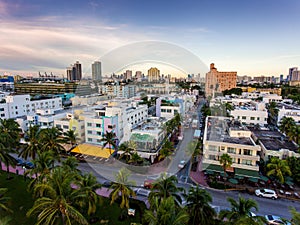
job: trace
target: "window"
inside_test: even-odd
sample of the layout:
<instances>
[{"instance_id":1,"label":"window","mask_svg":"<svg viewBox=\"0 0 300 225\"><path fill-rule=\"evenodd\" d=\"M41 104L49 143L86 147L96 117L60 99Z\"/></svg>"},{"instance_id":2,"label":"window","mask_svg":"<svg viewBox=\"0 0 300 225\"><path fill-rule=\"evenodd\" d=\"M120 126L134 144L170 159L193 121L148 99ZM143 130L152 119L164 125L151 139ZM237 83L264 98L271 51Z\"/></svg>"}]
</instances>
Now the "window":
<instances>
[{"instance_id":1,"label":"window","mask_svg":"<svg viewBox=\"0 0 300 225\"><path fill-rule=\"evenodd\" d=\"M92 142L93 139L92 138L88 138L88 142Z\"/></svg>"},{"instance_id":2,"label":"window","mask_svg":"<svg viewBox=\"0 0 300 225\"><path fill-rule=\"evenodd\" d=\"M208 148L209 151L217 151L218 149L218 147L216 146L209 145Z\"/></svg>"},{"instance_id":3,"label":"window","mask_svg":"<svg viewBox=\"0 0 300 225\"><path fill-rule=\"evenodd\" d=\"M101 132L97 131L97 135L102 135Z\"/></svg>"},{"instance_id":4,"label":"window","mask_svg":"<svg viewBox=\"0 0 300 225\"><path fill-rule=\"evenodd\" d=\"M257 116L257 120L260 120L259 116L258 118Z\"/></svg>"},{"instance_id":5,"label":"window","mask_svg":"<svg viewBox=\"0 0 300 225\"><path fill-rule=\"evenodd\" d=\"M92 126L92 123L87 123L87 126L90 127Z\"/></svg>"},{"instance_id":6,"label":"window","mask_svg":"<svg viewBox=\"0 0 300 225\"><path fill-rule=\"evenodd\" d=\"M216 156L214 155L209 155L209 159L212 160L216 160Z\"/></svg>"},{"instance_id":7,"label":"window","mask_svg":"<svg viewBox=\"0 0 300 225\"><path fill-rule=\"evenodd\" d=\"M76 127L73 126L72 129L74 132L76 129Z\"/></svg>"},{"instance_id":8,"label":"window","mask_svg":"<svg viewBox=\"0 0 300 225\"><path fill-rule=\"evenodd\" d=\"M88 134L92 134L92 130L88 130L87 132Z\"/></svg>"},{"instance_id":9,"label":"window","mask_svg":"<svg viewBox=\"0 0 300 225\"><path fill-rule=\"evenodd\" d=\"M5 117L5 114L1 114L1 117Z\"/></svg>"},{"instance_id":10,"label":"window","mask_svg":"<svg viewBox=\"0 0 300 225\"><path fill-rule=\"evenodd\" d=\"M161 112L166 112L166 109L161 109Z\"/></svg>"},{"instance_id":11,"label":"window","mask_svg":"<svg viewBox=\"0 0 300 225\"><path fill-rule=\"evenodd\" d=\"M108 129L113 129L115 127L112 125L108 125Z\"/></svg>"},{"instance_id":12,"label":"window","mask_svg":"<svg viewBox=\"0 0 300 225\"><path fill-rule=\"evenodd\" d=\"M246 116L242 116L242 119L245 120L246 120Z\"/></svg>"},{"instance_id":13,"label":"window","mask_svg":"<svg viewBox=\"0 0 300 225\"><path fill-rule=\"evenodd\" d=\"M56 128L61 129L61 125L59 123L58 125L57 123Z\"/></svg>"},{"instance_id":14,"label":"window","mask_svg":"<svg viewBox=\"0 0 300 225\"><path fill-rule=\"evenodd\" d=\"M69 129L69 126L67 125L63 125L63 129Z\"/></svg>"},{"instance_id":15,"label":"window","mask_svg":"<svg viewBox=\"0 0 300 225\"><path fill-rule=\"evenodd\" d=\"M101 143L101 139L97 139L97 143Z\"/></svg>"},{"instance_id":16,"label":"window","mask_svg":"<svg viewBox=\"0 0 300 225\"><path fill-rule=\"evenodd\" d=\"M174 115L178 113L178 110L174 110Z\"/></svg>"},{"instance_id":17,"label":"window","mask_svg":"<svg viewBox=\"0 0 300 225\"><path fill-rule=\"evenodd\" d=\"M252 165L252 160L247 160L243 159L242 162L242 164L247 165Z\"/></svg>"},{"instance_id":18,"label":"window","mask_svg":"<svg viewBox=\"0 0 300 225\"><path fill-rule=\"evenodd\" d=\"M250 120L255 120L255 117L250 117Z\"/></svg>"},{"instance_id":19,"label":"window","mask_svg":"<svg viewBox=\"0 0 300 225\"><path fill-rule=\"evenodd\" d=\"M81 129L84 129L84 125L83 126L82 124Z\"/></svg>"},{"instance_id":20,"label":"window","mask_svg":"<svg viewBox=\"0 0 300 225\"><path fill-rule=\"evenodd\" d=\"M98 124L97 122L96 127L97 128L101 128L101 124Z\"/></svg>"},{"instance_id":21,"label":"window","mask_svg":"<svg viewBox=\"0 0 300 225\"><path fill-rule=\"evenodd\" d=\"M171 109L167 109L167 113L171 113L172 110Z\"/></svg>"},{"instance_id":22,"label":"window","mask_svg":"<svg viewBox=\"0 0 300 225\"><path fill-rule=\"evenodd\" d=\"M224 151L225 150L225 146L221 146L220 149L222 151Z\"/></svg>"},{"instance_id":23,"label":"window","mask_svg":"<svg viewBox=\"0 0 300 225\"><path fill-rule=\"evenodd\" d=\"M236 154L236 149L231 147L228 147L227 150L228 153Z\"/></svg>"},{"instance_id":24,"label":"window","mask_svg":"<svg viewBox=\"0 0 300 225\"><path fill-rule=\"evenodd\" d=\"M250 155L251 157L252 153L252 150L244 149L244 155Z\"/></svg>"}]
</instances>

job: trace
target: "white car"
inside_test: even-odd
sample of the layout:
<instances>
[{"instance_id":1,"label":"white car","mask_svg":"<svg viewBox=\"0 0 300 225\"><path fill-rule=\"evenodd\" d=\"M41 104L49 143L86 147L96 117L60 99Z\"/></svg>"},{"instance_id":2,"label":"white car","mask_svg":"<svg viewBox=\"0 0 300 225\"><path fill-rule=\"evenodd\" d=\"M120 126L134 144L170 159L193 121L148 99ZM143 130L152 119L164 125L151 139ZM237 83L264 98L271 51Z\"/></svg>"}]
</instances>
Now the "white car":
<instances>
[{"instance_id":1,"label":"white car","mask_svg":"<svg viewBox=\"0 0 300 225\"><path fill-rule=\"evenodd\" d=\"M146 190L141 188L137 188L139 189L135 190L136 194L142 196L148 197L151 191L150 190Z\"/></svg>"},{"instance_id":2,"label":"white car","mask_svg":"<svg viewBox=\"0 0 300 225\"><path fill-rule=\"evenodd\" d=\"M179 164L178 165L178 166L180 169L184 168L185 164L185 160L181 160Z\"/></svg>"},{"instance_id":3,"label":"white car","mask_svg":"<svg viewBox=\"0 0 300 225\"><path fill-rule=\"evenodd\" d=\"M277 199L278 197L278 196L274 190L268 189L257 189L255 192L256 196L261 197L269 198L273 199Z\"/></svg>"},{"instance_id":4,"label":"white car","mask_svg":"<svg viewBox=\"0 0 300 225\"><path fill-rule=\"evenodd\" d=\"M291 225L291 223L287 221L284 221L281 217L273 215L265 215L265 217L267 221L268 224L271 225Z\"/></svg>"}]
</instances>

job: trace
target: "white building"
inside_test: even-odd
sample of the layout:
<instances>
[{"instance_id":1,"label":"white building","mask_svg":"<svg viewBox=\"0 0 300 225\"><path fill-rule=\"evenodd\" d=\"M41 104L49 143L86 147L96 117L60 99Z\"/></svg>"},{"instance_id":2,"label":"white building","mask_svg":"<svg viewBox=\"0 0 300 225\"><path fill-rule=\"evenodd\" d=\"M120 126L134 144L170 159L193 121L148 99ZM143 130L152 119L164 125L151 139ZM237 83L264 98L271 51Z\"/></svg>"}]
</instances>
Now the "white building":
<instances>
[{"instance_id":1,"label":"white building","mask_svg":"<svg viewBox=\"0 0 300 225\"><path fill-rule=\"evenodd\" d=\"M206 120L204 135L203 140L203 155L202 170L208 170L222 172L223 170L220 163L220 158L222 154L226 153L230 155L233 160L233 165L226 171L239 175L249 177L258 177L258 173L259 169L258 163L260 159L260 151L261 149L259 145L257 145L251 137L251 132L238 121L231 120L227 117L207 117Z\"/></svg>"},{"instance_id":2,"label":"white building","mask_svg":"<svg viewBox=\"0 0 300 225\"><path fill-rule=\"evenodd\" d=\"M36 125L40 126L41 129L52 128L54 125L54 120L57 119L62 118L66 116L66 113L62 111L57 111L50 109L37 109L35 113L27 116L28 126Z\"/></svg>"},{"instance_id":3,"label":"white building","mask_svg":"<svg viewBox=\"0 0 300 225\"><path fill-rule=\"evenodd\" d=\"M9 95L3 98L5 102L0 104L0 118L4 119L21 117L22 116L26 116L32 114L34 114L37 109L53 109L57 110L62 109L62 100L60 97L54 98L43 99L35 100L30 100L30 95Z\"/></svg>"},{"instance_id":4,"label":"white building","mask_svg":"<svg viewBox=\"0 0 300 225\"><path fill-rule=\"evenodd\" d=\"M290 117L294 119L296 123L300 123L300 108L297 107L289 104L279 103L281 104L277 104L279 111L278 109L277 125L280 125L280 122L283 117Z\"/></svg>"},{"instance_id":5,"label":"white building","mask_svg":"<svg viewBox=\"0 0 300 225\"><path fill-rule=\"evenodd\" d=\"M109 96L124 98L131 98L135 96L136 94L136 89L137 89L135 85L126 85L120 84L122 85L116 84L109 84L105 85L101 85L101 93L106 95Z\"/></svg>"},{"instance_id":6,"label":"white building","mask_svg":"<svg viewBox=\"0 0 300 225\"><path fill-rule=\"evenodd\" d=\"M267 110L259 110L251 109L244 107L246 108L236 108L230 112L230 115L234 117L234 119L236 119L240 121L244 124L248 124L253 125L258 124L262 126L267 124L268 113Z\"/></svg>"}]
</instances>

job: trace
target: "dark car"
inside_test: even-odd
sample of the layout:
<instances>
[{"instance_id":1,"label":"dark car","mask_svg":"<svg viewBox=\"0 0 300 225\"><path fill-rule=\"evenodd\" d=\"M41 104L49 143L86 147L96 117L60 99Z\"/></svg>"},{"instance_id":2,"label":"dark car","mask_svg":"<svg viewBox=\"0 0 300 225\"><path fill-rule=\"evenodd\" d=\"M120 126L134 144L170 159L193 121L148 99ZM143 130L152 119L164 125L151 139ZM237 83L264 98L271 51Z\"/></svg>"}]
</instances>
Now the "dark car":
<instances>
[{"instance_id":1,"label":"dark car","mask_svg":"<svg viewBox=\"0 0 300 225\"><path fill-rule=\"evenodd\" d=\"M34 168L34 164L31 162L25 162L25 165L24 165L26 169L33 169Z\"/></svg>"},{"instance_id":2,"label":"dark car","mask_svg":"<svg viewBox=\"0 0 300 225\"><path fill-rule=\"evenodd\" d=\"M17 166L24 166L25 165L25 161L24 161L21 159L16 159L17 163Z\"/></svg>"}]
</instances>

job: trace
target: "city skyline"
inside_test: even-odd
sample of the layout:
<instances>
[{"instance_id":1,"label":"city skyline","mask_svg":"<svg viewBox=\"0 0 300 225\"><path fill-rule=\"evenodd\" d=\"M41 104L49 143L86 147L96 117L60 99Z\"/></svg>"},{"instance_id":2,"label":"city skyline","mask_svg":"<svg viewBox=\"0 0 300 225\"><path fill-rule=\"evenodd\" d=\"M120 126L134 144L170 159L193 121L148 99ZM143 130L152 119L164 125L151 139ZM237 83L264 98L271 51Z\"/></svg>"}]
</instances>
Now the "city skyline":
<instances>
[{"instance_id":1,"label":"city skyline","mask_svg":"<svg viewBox=\"0 0 300 225\"><path fill-rule=\"evenodd\" d=\"M166 1L162 2L154 1L148 2L134 1L126 2L118 0L113 2L105 1L92 1L74 0L71 5L66 1L51 1L23 0L10 1L0 0L0 74L7 72L25 74L31 73L36 74L40 71L52 72L59 75L64 74L67 66L74 61L80 61L83 66L83 76L90 68L92 63L112 50L132 43L153 40L171 43L186 49L194 54L207 65L213 62L225 71L237 71L239 75L247 75L251 76L288 74L288 69L295 66L300 67L300 55L298 51L299 22L299 14L300 2L296 0L285 1L281 0L275 1L268 0L262 1L241 1L233 0L225 1Z\"/></svg>"}]
</instances>

